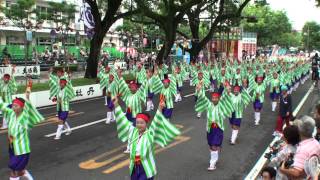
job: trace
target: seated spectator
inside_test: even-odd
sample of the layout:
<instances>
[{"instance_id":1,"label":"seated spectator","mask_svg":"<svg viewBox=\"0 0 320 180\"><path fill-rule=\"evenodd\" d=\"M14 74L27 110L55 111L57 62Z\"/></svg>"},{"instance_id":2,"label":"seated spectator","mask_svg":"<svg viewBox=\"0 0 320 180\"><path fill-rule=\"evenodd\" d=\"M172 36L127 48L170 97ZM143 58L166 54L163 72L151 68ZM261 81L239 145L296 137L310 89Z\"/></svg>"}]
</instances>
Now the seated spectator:
<instances>
[{"instance_id":1,"label":"seated spectator","mask_svg":"<svg viewBox=\"0 0 320 180\"><path fill-rule=\"evenodd\" d=\"M261 172L261 176L262 178L260 179L265 180L275 180L276 174L276 170L274 168L270 167L264 167Z\"/></svg>"},{"instance_id":2,"label":"seated spectator","mask_svg":"<svg viewBox=\"0 0 320 180\"><path fill-rule=\"evenodd\" d=\"M313 138L313 134L315 127L315 120L308 116L304 116L299 119L295 119L294 123L298 128L301 139L301 140L297 148L296 154L294 156L293 160L294 162L292 166L288 168L285 167L284 163L281 165L280 172L290 178L303 178L307 176L307 175L304 169L305 165L305 164L312 156L316 156L320 157L320 145L318 141Z\"/></svg>"}]
</instances>

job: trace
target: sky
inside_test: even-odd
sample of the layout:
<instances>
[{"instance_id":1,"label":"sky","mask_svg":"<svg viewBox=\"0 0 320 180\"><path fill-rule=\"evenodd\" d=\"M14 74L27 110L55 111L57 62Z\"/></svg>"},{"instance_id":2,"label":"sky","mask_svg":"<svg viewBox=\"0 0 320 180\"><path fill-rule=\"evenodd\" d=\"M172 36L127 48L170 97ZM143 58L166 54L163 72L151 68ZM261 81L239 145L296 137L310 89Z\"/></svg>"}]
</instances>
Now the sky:
<instances>
[{"instance_id":1,"label":"sky","mask_svg":"<svg viewBox=\"0 0 320 180\"><path fill-rule=\"evenodd\" d=\"M267 0L267 1L273 9L278 10L282 10L286 11L289 18L293 26L293 29L298 30L302 30L303 24L307 21L313 21L311 20L318 22L320 25L320 6L318 9L315 5L315 0Z\"/></svg>"}]
</instances>

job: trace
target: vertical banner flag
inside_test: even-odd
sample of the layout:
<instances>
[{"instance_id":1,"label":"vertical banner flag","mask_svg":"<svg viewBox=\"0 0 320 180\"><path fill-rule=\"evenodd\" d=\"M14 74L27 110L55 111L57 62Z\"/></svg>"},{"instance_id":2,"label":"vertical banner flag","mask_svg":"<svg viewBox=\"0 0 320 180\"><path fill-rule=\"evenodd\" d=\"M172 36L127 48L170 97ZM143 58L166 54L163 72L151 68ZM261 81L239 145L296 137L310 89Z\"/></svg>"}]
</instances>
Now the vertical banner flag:
<instances>
[{"instance_id":1,"label":"vertical banner flag","mask_svg":"<svg viewBox=\"0 0 320 180\"><path fill-rule=\"evenodd\" d=\"M88 38L90 39L92 38L94 34L94 30L95 26L94 18L91 12L91 8L89 4L85 2L87 1L85 0L83 0L83 3L81 7L80 8L80 19L79 17L78 22L83 21L84 23L84 27L85 33L86 33Z\"/></svg>"}]
</instances>

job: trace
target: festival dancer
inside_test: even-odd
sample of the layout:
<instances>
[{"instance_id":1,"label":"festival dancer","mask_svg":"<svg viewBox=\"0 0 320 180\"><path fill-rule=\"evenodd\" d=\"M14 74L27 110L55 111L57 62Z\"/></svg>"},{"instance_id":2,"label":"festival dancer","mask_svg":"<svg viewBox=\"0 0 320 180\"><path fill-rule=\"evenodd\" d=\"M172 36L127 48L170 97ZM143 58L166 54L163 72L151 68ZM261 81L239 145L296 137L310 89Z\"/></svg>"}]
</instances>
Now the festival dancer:
<instances>
[{"instance_id":1,"label":"festival dancer","mask_svg":"<svg viewBox=\"0 0 320 180\"><path fill-rule=\"evenodd\" d=\"M232 117L229 119L231 124L232 132L230 143L231 145L235 145L238 134L240 129L241 123L243 117L243 113L246 107L250 102L251 101L251 97L246 89L243 88L242 91L240 86L236 85L233 90L235 92L230 94L231 101L233 105L234 109L234 112L232 113Z\"/></svg>"},{"instance_id":2,"label":"festival dancer","mask_svg":"<svg viewBox=\"0 0 320 180\"><path fill-rule=\"evenodd\" d=\"M146 87L147 96L146 111L148 112L154 110L153 98L155 94L155 92L154 92L157 87L161 87L162 85L161 81L156 79L160 78L155 74L153 72L150 68L147 72Z\"/></svg>"},{"instance_id":3,"label":"festival dancer","mask_svg":"<svg viewBox=\"0 0 320 180\"><path fill-rule=\"evenodd\" d=\"M149 115L145 113L138 113L136 117L136 125L134 126L132 122L127 119L120 106L119 106L117 98L115 98L114 103L116 107L115 110L117 126L118 136L121 141L130 143L130 172L131 180L153 180L157 173L154 155L155 147L155 143L163 147L169 144L174 138L180 134L180 131L165 118L162 114L162 110L165 105L164 101L160 102L159 108L156 113L153 120L148 129L147 126L151 119Z\"/></svg>"},{"instance_id":4,"label":"festival dancer","mask_svg":"<svg viewBox=\"0 0 320 180\"><path fill-rule=\"evenodd\" d=\"M113 97L117 96L119 91L118 84L114 77L114 75L110 74L109 73L108 84L107 83L106 88L107 106L107 113L106 124L110 124L110 122L114 122L115 121L114 110L114 105L112 101L112 97Z\"/></svg>"},{"instance_id":5,"label":"festival dancer","mask_svg":"<svg viewBox=\"0 0 320 180\"><path fill-rule=\"evenodd\" d=\"M30 173L25 169L29 161L31 151L30 147L30 143L29 132L34 126L44 120L43 116L33 107L29 101L29 92L26 93L27 100L21 98L17 98L12 101L12 105L5 103L0 97L0 109L7 114L8 129L9 159L9 163L8 165L11 171L10 176L10 180L18 180L22 178L29 180L34 180Z\"/></svg>"},{"instance_id":6,"label":"festival dancer","mask_svg":"<svg viewBox=\"0 0 320 180\"><path fill-rule=\"evenodd\" d=\"M279 100L280 90L280 80L279 80L277 72L275 72L273 73L273 77L270 81L270 96L272 103L272 111L274 112L276 110L277 104Z\"/></svg>"},{"instance_id":7,"label":"festival dancer","mask_svg":"<svg viewBox=\"0 0 320 180\"><path fill-rule=\"evenodd\" d=\"M211 98L211 102L203 93L202 95L197 98L199 98L196 105L196 111L198 112L202 112L207 111L207 141L209 146L210 152L210 161L208 169L210 171L212 171L216 169L216 164L219 158L219 152L222 146L223 138L223 132L225 128L224 125L224 119L231 116L231 115L234 110L231 104L227 102L227 96L222 96L220 99L220 94L217 92L213 92Z\"/></svg>"},{"instance_id":8,"label":"festival dancer","mask_svg":"<svg viewBox=\"0 0 320 180\"><path fill-rule=\"evenodd\" d=\"M57 140L61 139L61 134L63 133L63 129L67 130L66 131L66 135L70 135L71 133L71 129L69 124L67 121L67 120L69 113L70 105L70 101L75 97L75 93L73 88L71 82L68 82L67 79L61 78L59 84L58 91L56 91L57 93L55 96L54 101L58 102L57 103L58 119L58 125L55 138L53 139Z\"/></svg>"},{"instance_id":9,"label":"festival dancer","mask_svg":"<svg viewBox=\"0 0 320 180\"><path fill-rule=\"evenodd\" d=\"M261 111L263 107L264 98L264 94L266 89L266 84L263 77L259 76L257 78L257 83L254 84L253 89L253 93L252 97L254 102L253 106L255 113L255 124L257 127L260 123L261 117Z\"/></svg>"},{"instance_id":10,"label":"festival dancer","mask_svg":"<svg viewBox=\"0 0 320 180\"><path fill-rule=\"evenodd\" d=\"M210 80L209 80L205 78L204 77L202 72L199 72L198 74L198 78L193 81L193 83L196 87L195 92L195 102L199 101L198 100L198 97L205 95L206 87L207 89L210 85ZM201 112L198 112L197 114L197 118L200 118L201 116Z\"/></svg>"},{"instance_id":11,"label":"festival dancer","mask_svg":"<svg viewBox=\"0 0 320 180\"><path fill-rule=\"evenodd\" d=\"M144 82L139 88L138 85L133 81L132 80L129 84L129 88L128 86L124 80L121 74L121 70L118 70L119 86L119 92L121 96L121 98L125 103L126 107L126 116L129 121L131 121L134 126L135 126L136 122L136 118L137 114L142 113L142 104L146 104L146 101L145 83ZM130 153L130 148L129 143L124 153Z\"/></svg>"},{"instance_id":12,"label":"festival dancer","mask_svg":"<svg viewBox=\"0 0 320 180\"><path fill-rule=\"evenodd\" d=\"M101 63L100 62L99 67L98 77L100 80L100 87L103 91L103 93L105 100L105 105L108 106L108 98L106 90L107 86L108 82L109 84L110 67L108 66L107 65L104 69L103 67Z\"/></svg>"},{"instance_id":13,"label":"festival dancer","mask_svg":"<svg viewBox=\"0 0 320 180\"><path fill-rule=\"evenodd\" d=\"M11 75L7 74L5 74L0 82L0 96L3 100L6 103L11 104L12 102L12 95L17 92L17 87L16 82L14 76L15 71L15 67L12 68L12 73ZM2 112L3 116L2 126L0 129L7 129L7 122L6 117L7 115L4 111L3 114Z\"/></svg>"}]
</instances>

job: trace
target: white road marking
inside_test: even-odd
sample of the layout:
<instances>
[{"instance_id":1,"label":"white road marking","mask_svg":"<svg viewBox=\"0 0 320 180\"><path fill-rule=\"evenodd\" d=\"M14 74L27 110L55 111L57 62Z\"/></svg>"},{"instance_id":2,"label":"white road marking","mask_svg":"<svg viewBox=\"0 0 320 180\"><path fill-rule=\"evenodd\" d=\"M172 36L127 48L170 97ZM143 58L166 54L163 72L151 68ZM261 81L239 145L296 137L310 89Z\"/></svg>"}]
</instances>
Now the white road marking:
<instances>
[{"instance_id":1,"label":"white road marking","mask_svg":"<svg viewBox=\"0 0 320 180\"><path fill-rule=\"evenodd\" d=\"M99 120L88 123L81 125L71 128L72 131L75 130L90 126L103 122L107 121L106 120L106 118ZM56 135L56 133L52 133L50 134L44 136L46 137L52 137ZM65 130L64 129L62 133L68 132Z\"/></svg>"},{"instance_id":2,"label":"white road marking","mask_svg":"<svg viewBox=\"0 0 320 180\"><path fill-rule=\"evenodd\" d=\"M245 180L252 180L256 179L260 172L263 167L267 161L268 160L264 157L265 153L269 152L270 150L270 148L269 147L273 145L278 139L279 141L279 137L275 137L272 141L268 146L254 166L246 177ZM314 89L314 85L312 85L306 94L300 102L296 108L293 113L293 116L296 116L307 99L310 94L313 90Z\"/></svg>"}]
</instances>

